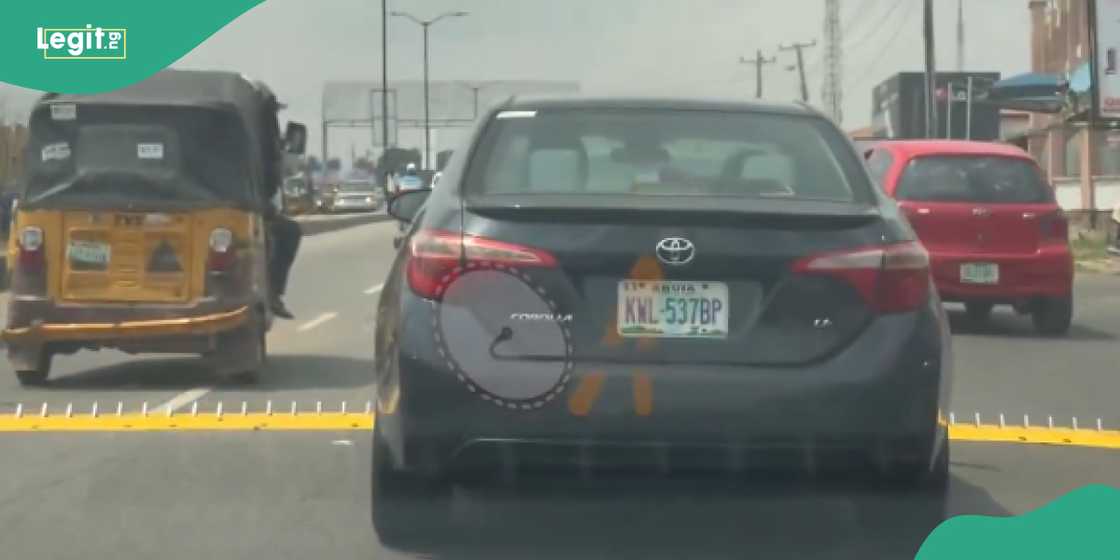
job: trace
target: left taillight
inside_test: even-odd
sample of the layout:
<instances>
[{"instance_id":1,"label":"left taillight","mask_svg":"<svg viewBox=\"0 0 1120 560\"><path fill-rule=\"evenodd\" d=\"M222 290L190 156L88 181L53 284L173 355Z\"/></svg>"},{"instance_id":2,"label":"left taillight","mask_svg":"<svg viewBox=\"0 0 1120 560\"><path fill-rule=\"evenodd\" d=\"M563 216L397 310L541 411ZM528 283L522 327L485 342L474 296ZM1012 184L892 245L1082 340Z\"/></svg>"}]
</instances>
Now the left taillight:
<instances>
[{"instance_id":1,"label":"left taillight","mask_svg":"<svg viewBox=\"0 0 1120 560\"><path fill-rule=\"evenodd\" d=\"M44 245L44 234L41 228L34 226L27 226L20 230L18 236L18 264L21 271L28 272L35 272L42 271L45 266Z\"/></svg>"},{"instance_id":2,"label":"left taillight","mask_svg":"<svg viewBox=\"0 0 1120 560\"><path fill-rule=\"evenodd\" d=\"M916 241L877 247L870 247L812 256L797 261L794 265L794 273L823 275L830 276L847 282L856 290L871 309L880 314L902 313L916 310L926 303L930 294L930 264L928 252Z\"/></svg>"},{"instance_id":3,"label":"left taillight","mask_svg":"<svg viewBox=\"0 0 1120 560\"><path fill-rule=\"evenodd\" d=\"M435 300L441 299L450 277L461 264L469 263L499 265L528 268L556 267L556 260L549 252L538 249L477 236L464 236L456 232L436 230L422 230L413 235L409 243L406 273L409 285L413 292L422 297Z\"/></svg>"},{"instance_id":4,"label":"left taillight","mask_svg":"<svg viewBox=\"0 0 1120 560\"><path fill-rule=\"evenodd\" d=\"M208 269L213 272L224 272L229 270L232 266L235 260L236 256L234 245L234 235L229 229L223 228L216 228L210 232L209 243Z\"/></svg>"},{"instance_id":5,"label":"left taillight","mask_svg":"<svg viewBox=\"0 0 1120 560\"><path fill-rule=\"evenodd\" d=\"M1068 221L1063 212L1060 211L1042 216L1039 220L1039 225L1041 238L1044 242L1064 244L1067 244L1069 240L1069 228Z\"/></svg>"}]
</instances>

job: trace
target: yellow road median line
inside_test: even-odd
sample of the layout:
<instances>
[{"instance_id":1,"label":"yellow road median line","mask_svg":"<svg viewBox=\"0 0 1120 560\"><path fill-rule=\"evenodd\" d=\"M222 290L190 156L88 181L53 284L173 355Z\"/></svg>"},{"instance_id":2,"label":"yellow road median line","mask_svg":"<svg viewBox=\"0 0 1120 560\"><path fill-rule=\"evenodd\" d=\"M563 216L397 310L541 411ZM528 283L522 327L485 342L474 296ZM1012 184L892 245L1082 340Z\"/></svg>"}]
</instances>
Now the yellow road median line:
<instances>
[{"instance_id":1,"label":"yellow road median line","mask_svg":"<svg viewBox=\"0 0 1120 560\"><path fill-rule=\"evenodd\" d=\"M953 424L950 428L950 439L954 441L1004 443L1037 444L1115 449L1120 449L1120 431L1108 430L1037 427L1008 426L1002 427L997 425Z\"/></svg>"},{"instance_id":2,"label":"yellow road median line","mask_svg":"<svg viewBox=\"0 0 1120 560\"><path fill-rule=\"evenodd\" d=\"M325 412L289 413L233 413L221 414L209 412L194 414L131 413L119 415L109 414L100 415L82 414L65 415L13 414L0 415L0 432L140 432L165 431L371 431L374 424L373 415L366 413ZM951 424L950 439L957 442L973 442L1052 445L1110 449L1120 449L1120 431L1110 430L1009 426L965 424Z\"/></svg>"},{"instance_id":3,"label":"yellow road median line","mask_svg":"<svg viewBox=\"0 0 1120 560\"><path fill-rule=\"evenodd\" d=\"M373 425L373 415L361 413L325 413L287 414L248 413L243 415L236 413L219 415L215 413L179 414L169 416L165 414L134 414L94 416L87 414L39 416L35 415L0 415L0 432L63 432L96 431L304 431L372 430Z\"/></svg>"}]
</instances>

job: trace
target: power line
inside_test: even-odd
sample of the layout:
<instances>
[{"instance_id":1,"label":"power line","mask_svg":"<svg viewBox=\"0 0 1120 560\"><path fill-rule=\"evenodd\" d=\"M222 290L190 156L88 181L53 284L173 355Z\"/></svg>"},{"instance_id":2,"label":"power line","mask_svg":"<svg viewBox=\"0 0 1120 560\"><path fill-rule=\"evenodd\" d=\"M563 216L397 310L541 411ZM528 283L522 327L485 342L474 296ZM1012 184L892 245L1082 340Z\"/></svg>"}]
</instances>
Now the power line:
<instances>
[{"instance_id":1,"label":"power line","mask_svg":"<svg viewBox=\"0 0 1120 560\"><path fill-rule=\"evenodd\" d=\"M870 31L862 36L857 40L846 46L852 49L860 47L869 40L877 35L881 31L887 28L886 24L890 17L904 4L909 5L909 3L902 0L896 0L888 9L879 20L878 24L870 28Z\"/></svg>"},{"instance_id":2,"label":"power line","mask_svg":"<svg viewBox=\"0 0 1120 560\"><path fill-rule=\"evenodd\" d=\"M868 40L886 27L887 19L897 11L897 8L904 2L901 0L896 0L881 17L877 25L873 26L868 33L864 34L853 43L846 42L843 46L846 49L852 49L860 47ZM866 0L860 6L860 10L856 13L857 21L851 21L841 29L841 36L848 37L851 30L861 21L870 21L870 18L858 18L858 15L865 12L875 0ZM815 61L806 72L815 75L821 68L824 62L823 58Z\"/></svg>"},{"instance_id":3,"label":"power line","mask_svg":"<svg viewBox=\"0 0 1120 560\"><path fill-rule=\"evenodd\" d=\"M877 1L875 0L864 0L852 14L847 18L847 22L843 27L843 34L846 36L857 27L860 23L868 20L861 15L867 13L871 5Z\"/></svg>"},{"instance_id":4,"label":"power line","mask_svg":"<svg viewBox=\"0 0 1120 560\"><path fill-rule=\"evenodd\" d=\"M864 83L874 72L876 68L886 54L890 52L890 48L898 39L905 28L905 24L909 22L914 12L912 4L908 4L908 8L902 19L895 28L894 32L883 47L879 50L878 54L869 64L857 80L848 83L848 85L855 85Z\"/></svg>"}]
</instances>

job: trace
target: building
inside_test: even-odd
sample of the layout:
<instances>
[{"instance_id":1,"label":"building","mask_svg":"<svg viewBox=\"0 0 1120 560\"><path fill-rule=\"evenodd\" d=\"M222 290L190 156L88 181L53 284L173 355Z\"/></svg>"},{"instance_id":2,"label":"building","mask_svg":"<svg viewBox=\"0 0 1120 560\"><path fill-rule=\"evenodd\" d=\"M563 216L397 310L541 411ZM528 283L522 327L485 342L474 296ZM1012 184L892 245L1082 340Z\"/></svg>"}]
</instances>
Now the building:
<instances>
[{"instance_id":1,"label":"building","mask_svg":"<svg viewBox=\"0 0 1120 560\"><path fill-rule=\"evenodd\" d=\"M971 100L979 99L982 90L1001 79L999 72L938 72L935 79L936 102L939 118L934 137L991 141L1000 139L1000 109L992 105L970 101L969 84L973 85ZM874 136L884 138L926 138L926 81L924 72L902 72L892 76L876 86L872 92L872 125Z\"/></svg>"},{"instance_id":2,"label":"building","mask_svg":"<svg viewBox=\"0 0 1120 560\"><path fill-rule=\"evenodd\" d=\"M1087 210L1109 211L1120 198L1120 122L1100 122L1095 130L1089 131L1087 114L1088 100L1082 99L1061 114L1032 113L1028 130L1023 132L1016 143L1025 145L1042 167L1056 188L1060 204L1070 212L1088 214ZM1032 0L1027 4L1031 14L1031 72L1038 74L1056 74L1066 77L1072 88L1078 80L1088 80L1090 56L1089 2L1094 0Z\"/></svg>"}]
</instances>

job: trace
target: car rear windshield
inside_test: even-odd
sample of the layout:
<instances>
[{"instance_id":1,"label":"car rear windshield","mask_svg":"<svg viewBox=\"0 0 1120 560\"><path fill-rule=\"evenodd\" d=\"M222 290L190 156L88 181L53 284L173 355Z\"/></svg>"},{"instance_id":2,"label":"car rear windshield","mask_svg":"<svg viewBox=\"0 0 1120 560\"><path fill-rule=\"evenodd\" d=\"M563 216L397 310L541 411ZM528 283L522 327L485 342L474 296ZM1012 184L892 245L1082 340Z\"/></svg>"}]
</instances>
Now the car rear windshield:
<instances>
[{"instance_id":1,"label":"car rear windshield","mask_svg":"<svg viewBox=\"0 0 1120 560\"><path fill-rule=\"evenodd\" d=\"M904 172L897 191L898 199L933 202L1012 203L1046 203L1054 200L1052 191L1042 178L1038 168L1029 160L1017 158L994 156L926 156L912 160Z\"/></svg>"},{"instance_id":2,"label":"car rear windshield","mask_svg":"<svg viewBox=\"0 0 1120 560\"><path fill-rule=\"evenodd\" d=\"M486 132L474 157L465 189L470 194L513 194L704 195L867 202L870 188L859 159L845 139L827 121L814 117L763 113L690 110L618 110L556 109L544 111L510 111L499 113Z\"/></svg>"}]
</instances>

